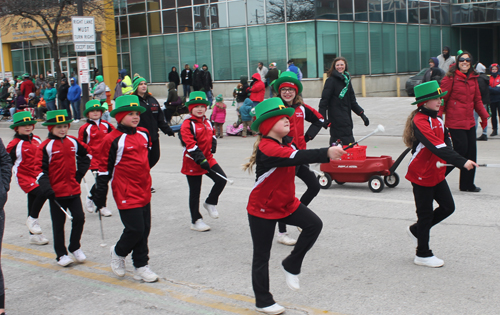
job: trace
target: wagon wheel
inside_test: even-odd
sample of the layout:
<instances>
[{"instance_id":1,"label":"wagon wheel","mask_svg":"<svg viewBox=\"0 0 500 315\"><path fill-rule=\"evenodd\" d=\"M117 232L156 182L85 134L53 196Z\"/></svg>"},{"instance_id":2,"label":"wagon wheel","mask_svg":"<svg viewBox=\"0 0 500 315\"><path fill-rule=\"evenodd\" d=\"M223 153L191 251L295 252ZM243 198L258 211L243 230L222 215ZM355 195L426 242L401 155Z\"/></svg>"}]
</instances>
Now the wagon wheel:
<instances>
[{"instance_id":1,"label":"wagon wheel","mask_svg":"<svg viewBox=\"0 0 500 315\"><path fill-rule=\"evenodd\" d=\"M369 180L368 185L369 187L372 191L377 193L382 191L384 187L384 183L382 177L381 177L377 175L373 175Z\"/></svg>"},{"instance_id":2,"label":"wagon wheel","mask_svg":"<svg viewBox=\"0 0 500 315\"><path fill-rule=\"evenodd\" d=\"M342 185L346 183L344 182L339 182L341 181L334 180L338 185Z\"/></svg>"},{"instance_id":3,"label":"wagon wheel","mask_svg":"<svg viewBox=\"0 0 500 315\"><path fill-rule=\"evenodd\" d=\"M325 172L323 176L319 176L317 177L320 185L320 188L324 189L328 189L331 185L332 181L332 179L330 175L326 173Z\"/></svg>"},{"instance_id":4,"label":"wagon wheel","mask_svg":"<svg viewBox=\"0 0 500 315\"><path fill-rule=\"evenodd\" d=\"M393 188L397 186L399 184L400 180L399 176L398 174L394 172L392 175L386 176L384 177L384 181L387 186L391 188Z\"/></svg>"}]
</instances>

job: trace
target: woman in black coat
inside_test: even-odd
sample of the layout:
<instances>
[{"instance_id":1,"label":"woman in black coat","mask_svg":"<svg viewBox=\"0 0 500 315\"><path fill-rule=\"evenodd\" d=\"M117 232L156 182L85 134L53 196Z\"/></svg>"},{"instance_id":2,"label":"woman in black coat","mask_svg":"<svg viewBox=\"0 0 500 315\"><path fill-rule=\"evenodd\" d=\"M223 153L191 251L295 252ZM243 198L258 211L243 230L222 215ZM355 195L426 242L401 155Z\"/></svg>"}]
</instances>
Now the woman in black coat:
<instances>
[{"instance_id":1,"label":"woman in black coat","mask_svg":"<svg viewBox=\"0 0 500 315\"><path fill-rule=\"evenodd\" d=\"M359 105L356 100L355 94L351 83L351 79L348 70L347 60L343 57L337 57L334 60L330 69L327 73L328 79L326 80L319 105L319 112L325 119L324 128L330 127L330 145L339 140L345 145L355 142L352 131L353 123L351 115L351 111L360 116L366 126L369 126L369 120L364 114L364 110Z\"/></svg>"},{"instance_id":2,"label":"woman in black coat","mask_svg":"<svg viewBox=\"0 0 500 315\"><path fill-rule=\"evenodd\" d=\"M171 70L171 71L168 76L169 82L174 82L175 84L175 86L176 90L178 86L180 83L180 78L175 66L173 66Z\"/></svg>"}]
</instances>

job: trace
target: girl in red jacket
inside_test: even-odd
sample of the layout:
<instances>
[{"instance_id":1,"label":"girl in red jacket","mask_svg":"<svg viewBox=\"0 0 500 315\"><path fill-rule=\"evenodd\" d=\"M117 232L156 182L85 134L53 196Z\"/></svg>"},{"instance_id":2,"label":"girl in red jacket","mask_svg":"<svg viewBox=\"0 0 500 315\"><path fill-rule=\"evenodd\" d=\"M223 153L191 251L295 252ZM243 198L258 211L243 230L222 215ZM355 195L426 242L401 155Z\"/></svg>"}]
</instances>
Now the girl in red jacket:
<instances>
[{"instance_id":1,"label":"girl in red jacket","mask_svg":"<svg viewBox=\"0 0 500 315\"><path fill-rule=\"evenodd\" d=\"M216 173L226 177L226 175L213 156L216 150L217 142L211 122L205 116L209 103L204 92L192 92L189 96L189 102L186 103L189 109L190 115L183 122L180 129L180 135L181 143L185 148L183 152L183 161L181 173L186 175L190 191L189 194L189 204L192 221L191 229L195 231L209 231L211 227L204 223L202 216L199 211L199 206L202 180L202 176L206 175L214 181L214 184L209 195L203 204L210 217L217 219L219 215L216 207L219 197L223 190L227 182Z\"/></svg>"},{"instance_id":2,"label":"girl in red jacket","mask_svg":"<svg viewBox=\"0 0 500 315\"><path fill-rule=\"evenodd\" d=\"M412 156L406 177L412 184L414 197L416 205L417 222L407 228L408 234L417 247L414 260L415 264L434 268L443 266L444 262L433 254L429 247L430 229L453 213L455 208L453 198L445 177L446 167L437 168L437 162L444 163L450 163L465 171L469 171L478 165L476 163L463 157L453 150L451 146L451 140L442 120L438 115L441 104L441 97L448 93L442 92L437 81L430 81L414 87L416 101L411 105L418 104L418 108L409 115L404 132L403 139L406 145L412 148ZM439 204L439 208L433 209L433 200Z\"/></svg>"},{"instance_id":3,"label":"girl in red jacket","mask_svg":"<svg viewBox=\"0 0 500 315\"><path fill-rule=\"evenodd\" d=\"M254 151L249 163L245 164L244 169L249 171L256 163L256 182L250 194L247 209L253 245L252 282L256 300L257 311L270 314L281 314L285 309L274 301L273 297L269 290L269 264L270 254L276 223L279 222L300 227L302 231L293 250L288 257L283 260L281 264L289 288L296 291L300 289L298 276L301 272L301 268L304 257L314 244L322 229L322 220L296 197L294 180L296 166L308 163L327 163L331 159L339 159L345 153L341 147L335 147L307 150L298 150L289 141L290 124L289 120L294 113L295 109L285 107L280 98L271 98L261 103L255 107L256 119L250 128L261 133L254 146Z\"/></svg>"},{"instance_id":4,"label":"girl in red jacket","mask_svg":"<svg viewBox=\"0 0 500 315\"><path fill-rule=\"evenodd\" d=\"M91 162L90 169L93 174L96 174L98 170L99 160L99 156L101 153L101 145L105 136L115 129L109 122L101 119L102 115L106 110L106 108L102 106L100 100L90 100L85 104L86 110L82 113L88 118L86 123L80 127L78 134L78 140L88 145L92 152L93 158ZM86 208L88 212L93 213L94 211L94 204L92 198L95 192L96 186L94 183L90 191L90 196L86 196ZM100 214L106 217L112 216L112 212L105 206L100 209Z\"/></svg>"},{"instance_id":5,"label":"girl in red jacket","mask_svg":"<svg viewBox=\"0 0 500 315\"><path fill-rule=\"evenodd\" d=\"M131 253L134 267L134 279L147 282L154 282L158 280L158 275L151 270L148 265L149 258L148 239L151 227L151 180L148 156L152 145L149 133L146 128L138 127L141 114L147 110L141 105L137 95L124 95L116 98L115 109L109 114L117 119L118 127L105 137L102 144L99 166L99 175L97 179L97 188L93 197L94 202L98 210L103 208L105 204L109 180L111 185L121 220L125 228L118 242L110 248L112 270L117 276L124 277L126 271L125 266L125 257Z\"/></svg>"},{"instance_id":6,"label":"girl in red jacket","mask_svg":"<svg viewBox=\"0 0 500 315\"><path fill-rule=\"evenodd\" d=\"M49 190L46 194L50 202L50 208L53 230L54 247L59 265L65 267L74 262L68 255L68 250L72 253L76 260L81 263L85 261L86 257L81 248L80 242L85 220L80 197L81 191L79 186L89 167L91 158L86 146L74 137L67 135L72 119L68 119L67 110L55 110L47 112L47 120L43 125L48 127L49 132L48 139L42 142L38 148L36 156L36 166L39 184ZM60 209L59 205L65 209L70 211L73 218L69 245L66 249L64 227L66 219L65 213Z\"/></svg>"},{"instance_id":7,"label":"girl in red jacket","mask_svg":"<svg viewBox=\"0 0 500 315\"><path fill-rule=\"evenodd\" d=\"M9 127L16 131L14 138L7 146L7 150L14 165L13 172L17 182L22 190L27 194L28 204L28 217L26 223L30 233L29 244L42 245L48 244L48 239L43 235L38 220L39 214L47 198L45 188L40 186L37 182L37 174L35 168L35 157L37 149L41 142L40 138L32 133L37 120L33 120L29 111L23 111L13 114L13 124Z\"/></svg>"}]
</instances>

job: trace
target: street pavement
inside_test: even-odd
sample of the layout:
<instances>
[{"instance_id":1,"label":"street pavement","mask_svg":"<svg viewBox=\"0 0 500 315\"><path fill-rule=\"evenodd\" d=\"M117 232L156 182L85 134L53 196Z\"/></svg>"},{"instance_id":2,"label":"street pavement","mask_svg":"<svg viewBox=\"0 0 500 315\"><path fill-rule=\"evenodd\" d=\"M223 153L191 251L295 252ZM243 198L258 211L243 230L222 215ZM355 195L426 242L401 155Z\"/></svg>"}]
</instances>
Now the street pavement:
<instances>
[{"instance_id":1,"label":"street pavement","mask_svg":"<svg viewBox=\"0 0 500 315\"><path fill-rule=\"evenodd\" d=\"M44 206L40 216L41 227L51 244L44 246L29 245L26 224L26 197L13 178L6 207L6 223L2 254L2 265L6 286L6 314L256 314L251 281L252 245L245 206L256 175L241 171L241 166L251 154L255 139L226 136L218 141L216 159L234 184L226 186L218 204L219 220L211 219L202 207L201 212L211 229L208 233L191 231L188 204L188 186L185 176L180 173L182 150L179 139L161 135L161 159L151 172L156 193L152 196L152 227L149 239L150 258L149 265L161 278L159 282L148 284L134 281L132 261L127 256L127 275L123 278L115 277L109 266L109 247L116 242L123 228L112 195L108 194L108 204L114 215L103 220L106 247L102 247L98 215L87 213L85 227L81 244L88 261L62 269L55 262L48 204ZM447 178L456 203L456 213L431 230L431 248L437 256L445 261L444 267L435 269L413 265L415 249L404 228L416 220L411 184L405 178L409 154L397 170L402 182L395 188L386 188L380 193L372 193L366 183L347 183L322 190L309 206L323 219L324 226L320 237L305 259L300 277L301 287L299 292L291 291L287 286L279 264L293 248L274 242L270 262L270 285L276 301L287 308L287 315L312 314L498 314L500 289L499 194L500 168L479 168L476 173L476 185L483 189L480 193L460 192L458 188L458 170L453 171ZM358 140L382 123L386 130L363 141L369 156L391 155L395 160L405 148L401 136L408 114L414 109L411 98L358 98L371 122L366 128L359 117L353 115L355 136ZM478 163L500 163L500 137L494 137L485 142L478 142ZM322 130L318 136L308 144L311 149L328 145L328 131ZM6 146L14 134L3 121L0 125L0 135ZM236 120L235 108L228 103L226 126ZM211 181L205 176L201 194L203 202L211 187ZM45 139L47 130L38 123L35 133ZM299 197L305 190L305 185L297 179L296 192ZM298 229L288 226L291 237L299 237ZM317 108L320 99L306 99L307 103ZM84 122L72 126L71 134L76 136L76 128ZM68 239L71 224L67 221L66 231ZM86 180L92 184L92 175L87 173Z\"/></svg>"}]
</instances>

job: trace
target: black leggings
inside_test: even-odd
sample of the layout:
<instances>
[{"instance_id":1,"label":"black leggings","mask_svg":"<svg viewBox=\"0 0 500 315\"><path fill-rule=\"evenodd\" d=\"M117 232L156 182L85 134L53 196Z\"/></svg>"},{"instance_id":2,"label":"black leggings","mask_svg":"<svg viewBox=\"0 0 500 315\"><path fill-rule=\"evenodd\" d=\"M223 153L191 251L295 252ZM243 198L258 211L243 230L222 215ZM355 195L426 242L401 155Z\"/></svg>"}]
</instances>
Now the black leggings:
<instances>
[{"instance_id":1,"label":"black leggings","mask_svg":"<svg viewBox=\"0 0 500 315\"><path fill-rule=\"evenodd\" d=\"M94 176L95 181L91 188L90 189L90 196L87 197L91 200L92 200L97 188L97 177L99 176L97 171L99 170L95 169L92 169L94 170L90 170L92 174L96 173L95 178ZM106 197L104 200L104 207L106 207L107 203ZM88 186L88 183L87 184Z\"/></svg>"},{"instance_id":2,"label":"black leggings","mask_svg":"<svg viewBox=\"0 0 500 315\"><path fill-rule=\"evenodd\" d=\"M291 253L281 262L286 271L296 275L300 274L303 261L306 254L312 247L316 241L322 229L323 224L320 218L312 211L306 205L300 204L297 210L287 217L277 220L260 218L249 214L248 216L253 246L252 277L252 283L256 301L256 306L260 308L266 307L274 304L275 302L272 295L269 290L269 261L276 222L282 222L286 224L301 227L302 231Z\"/></svg>"},{"instance_id":3,"label":"black leggings","mask_svg":"<svg viewBox=\"0 0 500 315\"><path fill-rule=\"evenodd\" d=\"M149 164L150 169L151 169L156 165L160 158L160 143L159 138L153 141L152 142L152 146L148 156Z\"/></svg>"},{"instance_id":4,"label":"black leggings","mask_svg":"<svg viewBox=\"0 0 500 315\"><path fill-rule=\"evenodd\" d=\"M0 256L1 254L1 245L3 241L4 230L5 224L5 216L4 207L6 200L5 198L1 198L0 217ZM5 307L5 294L4 281L3 274L1 266L1 258L0 261L0 309L6 308Z\"/></svg>"},{"instance_id":5,"label":"black leggings","mask_svg":"<svg viewBox=\"0 0 500 315\"><path fill-rule=\"evenodd\" d=\"M43 189L39 186L38 186L27 194L28 206L28 216L37 219L42 208L44 204L47 199L44 194ZM34 233L29 232L30 236Z\"/></svg>"},{"instance_id":6,"label":"black leggings","mask_svg":"<svg viewBox=\"0 0 500 315\"><path fill-rule=\"evenodd\" d=\"M455 209L454 201L450 189L445 179L434 187L425 187L412 183L417 215L417 222L410 227L411 232L418 238L418 245L416 255L420 257L431 257L433 254L429 247L430 231L431 227L437 224L452 214ZM433 207L433 202L435 199L439 206L435 210Z\"/></svg>"},{"instance_id":7,"label":"black leggings","mask_svg":"<svg viewBox=\"0 0 500 315\"><path fill-rule=\"evenodd\" d=\"M316 196L319 193L320 189L319 181L317 179L313 171L310 170L309 165L300 165L296 167L296 176L302 180L306 185L307 189L304 193L300 199L301 203L308 206L310 203ZM280 233L287 233L286 223L278 222L278 229Z\"/></svg>"},{"instance_id":8,"label":"black leggings","mask_svg":"<svg viewBox=\"0 0 500 315\"><path fill-rule=\"evenodd\" d=\"M193 225L198 219L202 219L202 216L199 211L200 196L201 190L202 179L202 175L194 176L186 175L189 187L189 206L191 214ZM214 181L214 185L205 201L207 204L216 205L218 204L218 199L220 195L224 189L227 181L223 179L213 172L216 172L224 176L226 176L224 172L221 167L216 163L206 175Z\"/></svg>"},{"instance_id":9,"label":"black leggings","mask_svg":"<svg viewBox=\"0 0 500 315\"><path fill-rule=\"evenodd\" d=\"M476 134L475 126L468 130L458 129L449 129L450 135L452 139L453 143L453 149L459 154L469 160L476 161L477 151ZM476 187L474 183L475 172L476 168L471 169L473 170L460 169L460 175L459 190L474 190ZM451 166L447 168L446 174L450 174L448 173L455 168Z\"/></svg>"},{"instance_id":10,"label":"black leggings","mask_svg":"<svg viewBox=\"0 0 500 315\"><path fill-rule=\"evenodd\" d=\"M492 128L493 130L497 130L498 128L498 123L497 114L499 118L500 116L500 102L495 102L490 104L491 114L491 118Z\"/></svg>"}]
</instances>

